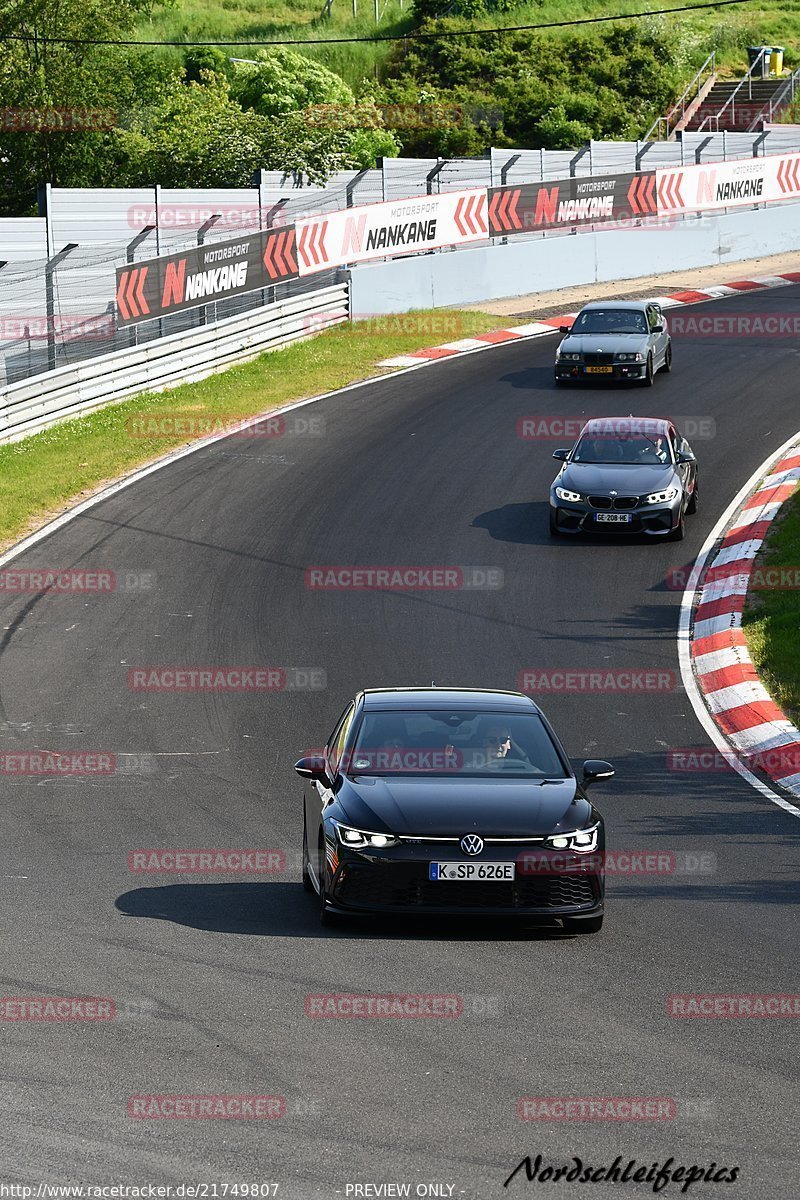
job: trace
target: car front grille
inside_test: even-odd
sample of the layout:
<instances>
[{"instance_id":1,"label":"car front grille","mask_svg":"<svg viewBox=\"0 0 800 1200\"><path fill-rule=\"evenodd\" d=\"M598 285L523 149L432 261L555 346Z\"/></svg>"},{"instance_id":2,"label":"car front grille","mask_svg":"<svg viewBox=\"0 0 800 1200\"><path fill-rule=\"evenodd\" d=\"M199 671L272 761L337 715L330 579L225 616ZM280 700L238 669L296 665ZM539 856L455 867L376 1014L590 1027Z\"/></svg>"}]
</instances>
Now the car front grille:
<instances>
[{"instance_id":1,"label":"car front grille","mask_svg":"<svg viewBox=\"0 0 800 1200\"><path fill-rule=\"evenodd\" d=\"M595 906L600 898L596 877L573 875L518 878L513 882L447 881L437 882L429 881L426 876L427 867L422 865L412 868L396 865L383 870L347 865L337 894L342 904L367 907L437 908L526 909L552 910Z\"/></svg>"},{"instance_id":2,"label":"car front grille","mask_svg":"<svg viewBox=\"0 0 800 1200\"><path fill-rule=\"evenodd\" d=\"M613 363L614 357L613 353L601 352L595 352L593 353L584 353L584 363L587 365L609 365Z\"/></svg>"},{"instance_id":3,"label":"car front grille","mask_svg":"<svg viewBox=\"0 0 800 1200\"><path fill-rule=\"evenodd\" d=\"M587 498L589 503L592 508L600 510L628 510L635 509L639 504L640 500L639 496L617 497L590 495Z\"/></svg>"}]
</instances>

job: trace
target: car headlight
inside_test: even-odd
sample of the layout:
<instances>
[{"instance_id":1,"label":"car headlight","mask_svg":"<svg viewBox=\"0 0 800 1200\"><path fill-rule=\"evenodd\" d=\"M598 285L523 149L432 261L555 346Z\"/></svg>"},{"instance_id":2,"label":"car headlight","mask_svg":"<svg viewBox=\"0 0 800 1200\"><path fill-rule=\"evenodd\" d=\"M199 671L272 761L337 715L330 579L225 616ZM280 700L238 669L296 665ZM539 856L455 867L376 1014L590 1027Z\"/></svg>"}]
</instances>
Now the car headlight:
<instances>
[{"instance_id":1,"label":"car headlight","mask_svg":"<svg viewBox=\"0 0 800 1200\"><path fill-rule=\"evenodd\" d=\"M581 494L558 486L555 486L555 495L561 500L571 502L579 502L582 498Z\"/></svg>"},{"instance_id":2,"label":"car headlight","mask_svg":"<svg viewBox=\"0 0 800 1200\"><path fill-rule=\"evenodd\" d=\"M593 852L597 847L599 832L599 824L590 828L562 834L550 836L547 840L549 846L554 849L561 850L568 850L583 853Z\"/></svg>"},{"instance_id":3,"label":"car headlight","mask_svg":"<svg viewBox=\"0 0 800 1200\"><path fill-rule=\"evenodd\" d=\"M679 490L675 486L662 491L651 493L645 497L645 503L652 504L665 503L674 500L679 494Z\"/></svg>"},{"instance_id":4,"label":"car headlight","mask_svg":"<svg viewBox=\"0 0 800 1200\"><path fill-rule=\"evenodd\" d=\"M581 361L581 354L572 352L564 353L559 351L557 357L563 361L572 361L577 362Z\"/></svg>"},{"instance_id":5,"label":"car headlight","mask_svg":"<svg viewBox=\"0 0 800 1200\"><path fill-rule=\"evenodd\" d=\"M333 822L340 842L344 846L351 848L358 849L369 847L374 848L383 848L397 844L398 840L394 835L364 831L344 825L339 822Z\"/></svg>"},{"instance_id":6,"label":"car headlight","mask_svg":"<svg viewBox=\"0 0 800 1200\"><path fill-rule=\"evenodd\" d=\"M633 353L627 352L625 353L619 353L614 356L616 362L644 362L644 356L640 353Z\"/></svg>"}]
</instances>

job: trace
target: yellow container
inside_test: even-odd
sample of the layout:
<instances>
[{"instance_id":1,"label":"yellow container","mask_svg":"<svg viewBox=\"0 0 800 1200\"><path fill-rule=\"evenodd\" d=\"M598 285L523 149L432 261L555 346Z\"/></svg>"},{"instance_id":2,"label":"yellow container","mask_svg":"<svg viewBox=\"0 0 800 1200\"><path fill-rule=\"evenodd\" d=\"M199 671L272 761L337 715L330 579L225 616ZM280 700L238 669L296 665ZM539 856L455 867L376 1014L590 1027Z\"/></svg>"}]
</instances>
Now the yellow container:
<instances>
[{"instance_id":1,"label":"yellow container","mask_svg":"<svg viewBox=\"0 0 800 1200\"><path fill-rule=\"evenodd\" d=\"M783 61L784 47L773 47L769 57L770 74L780 76L783 71Z\"/></svg>"}]
</instances>

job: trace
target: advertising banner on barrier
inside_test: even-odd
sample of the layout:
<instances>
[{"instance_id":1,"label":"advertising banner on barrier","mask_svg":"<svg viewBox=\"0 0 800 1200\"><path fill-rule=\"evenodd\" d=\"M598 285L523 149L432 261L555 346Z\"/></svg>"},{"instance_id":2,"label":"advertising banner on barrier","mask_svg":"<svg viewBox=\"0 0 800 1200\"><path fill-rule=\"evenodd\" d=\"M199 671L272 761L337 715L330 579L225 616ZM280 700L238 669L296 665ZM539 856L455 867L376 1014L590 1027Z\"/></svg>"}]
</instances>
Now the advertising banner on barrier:
<instances>
[{"instance_id":1,"label":"advertising banner on barrier","mask_svg":"<svg viewBox=\"0 0 800 1200\"><path fill-rule=\"evenodd\" d=\"M492 236L522 234L538 230L612 222L622 224L635 219L656 214L656 173L651 171L616 175L570 178L489 189L489 223Z\"/></svg>"},{"instance_id":2,"label":"advertising banner on barrier","mask_svg":"<svg viewBox=\"0 0 800 1200\"><path fill-rule=\"evenodd\" d=\"M657 191L659 212L667 213L694 212L726 207L743 206L800 198L800 153L743 159L657 170Z\"/></svg>"},{"instance_id":3,"label":"advertising banner on barrier","mask_svg":"<svg viewBox=\"0 0 800 1200\"><path fill-rule=\"evenodd\" d=\"M472 189L467 191L435 194L351 208L297 221L297 259L301 276L335 266L485 240L489 237L486 213L486 189Z\"/></svg>"},{"instance_id":4,"label":"advertising banner on barrier","mask_svg":"<svg viewBox=\"0 0 800 1200\"><path fill-rule=\"evenodd\" d=\"M285 226L277 230L259 232L228 241L211 243L173 254L116 268L117 325L121 327L142 322L298 277L294 226Z\"/></svg>"}]
</instances>

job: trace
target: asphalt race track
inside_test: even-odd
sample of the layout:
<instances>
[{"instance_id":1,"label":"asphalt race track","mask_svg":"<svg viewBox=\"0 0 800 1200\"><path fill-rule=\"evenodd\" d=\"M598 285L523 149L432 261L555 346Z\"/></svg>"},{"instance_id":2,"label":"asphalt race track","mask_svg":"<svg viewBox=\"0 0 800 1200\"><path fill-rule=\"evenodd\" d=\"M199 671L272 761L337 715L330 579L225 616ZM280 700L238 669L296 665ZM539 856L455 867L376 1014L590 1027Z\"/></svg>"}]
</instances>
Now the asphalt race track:
<instances>
[{"instance_id":1,"label":"asphalt race track","mask_svg":"<svg viewBox=\"0 0 800 1200\"><path fill-rule=\"evenodd\" d=\"M707 856L708 872L610 878L604 931L584 939L487 923L376 923L322 930L299 876L302 786L291 764L323 741L348 699L362 686L430 683L514 689L524 668L677 671L676 633L681 591L666 586L669 570L690 563L724 507L763 459L800 427L797 390L800 351L790 338L675 338L675 370L650 389L552 387L553 337L496 349L356 388L299 411L325 418L325 436L234 437L184 458L95 506L10 564L15 570L55 567L154 573L151 590L87 596L2 595L1 724L3 750L90 750L154 755L154 769L87 777L4 776L0 852L3 996L112 997L118 1014L111 1022L3 1021L1 1174L9 1183L278 1183L283 1200L359 1195L352 1184L436 1184L452 1197L653 1195L651 1184L503 1183L527 1152L551 1164L610 1165L614 1158L741 1169L736 1184L695 1183L688 1195L784 1200L797 1195L797 1026L791 1019L672 1019L665 1008L671 993L793 993L796 989L798 819L767 802L734 773L667 771L669 748L708 745L684 691L540 696L576 765L589 756L610 758L618 776L593 792L606 817L612 848ZM682 544L550 540L546 498L559 442L522 440L514 430L520 417L629 414L701 419L715 436L696 439L702 499ZM327 674L327 688L259 694L148 694L128 689L128 670L153 664L317 667ZM465 565L501 568L502 589L404 592L308 590L304 570L312 564ZM135 874L127 856L148 847L274 848L287 854L287 870L270 876ZM303 998L317 993L456 993L466 998L460 1019L309 1019ZM154 1120L129 1117L128 1097L149 1094L282 1095L286 1114L277 1120ZM520 1097L671 1097L675 1119L645 1122L522 1122L516 1108ZM681 312L797 313L800 290L788 287Z\"/></svg>"}]
</instances>

